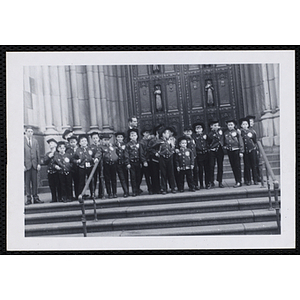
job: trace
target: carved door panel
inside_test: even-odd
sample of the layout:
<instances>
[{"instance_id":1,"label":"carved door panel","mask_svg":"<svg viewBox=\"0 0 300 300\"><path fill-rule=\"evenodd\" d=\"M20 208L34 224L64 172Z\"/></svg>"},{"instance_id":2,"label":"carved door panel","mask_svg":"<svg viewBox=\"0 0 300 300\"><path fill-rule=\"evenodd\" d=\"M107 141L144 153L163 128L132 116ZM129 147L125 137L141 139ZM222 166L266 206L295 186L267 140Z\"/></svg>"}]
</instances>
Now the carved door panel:
<instances>
[{"instance_id":1,"label":"carved door panel","mask_svg":"<svg viewBox=\"0 0 300 300\"><path fill-rule=\"evenodd\" d=\"M187 110L187 123L190 125L197 121L201 121L208 125L208 122L213 119L218 119L221 126L225 126L225 121L231 118L237 119L239 116L238 110L236 104L236 91L235 72L232 65L186 65L183 72L186 104Z\"/></svg>"},{"instance_id":2,"label":"carved door panel","mask_svg":"<svg viewBox=\"0 0 300 300\"><path fill-rule=\"evenodd\" d=\"M200 120L207 125L210 120L216 118L220 120L221 126L225 126L225 121L230 118L239 118L239 114L236 103L237 93L237 77L233 65L139 65L130 67L132 94L131 115L135 115L139 118L140 129L147 125L153 127L158 124L173 125L180 136L185 125L191 125L195 122Z\"/></svg>"}]
</instances>

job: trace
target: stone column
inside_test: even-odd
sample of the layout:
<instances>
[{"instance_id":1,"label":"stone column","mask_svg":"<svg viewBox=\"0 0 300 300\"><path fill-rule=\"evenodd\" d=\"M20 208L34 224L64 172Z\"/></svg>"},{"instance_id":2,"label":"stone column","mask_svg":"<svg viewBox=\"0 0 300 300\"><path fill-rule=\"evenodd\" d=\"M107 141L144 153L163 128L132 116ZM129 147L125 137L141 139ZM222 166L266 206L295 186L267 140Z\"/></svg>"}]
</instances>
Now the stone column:
<instances>
[{"instance_id":1,"label":"stone column","mask_svg":"<svg viewBox=\"0 0 300 300\"><path fill-rule=\"evenodd\" d=\"M109 124L109 115L107 97L107 92L106 94L107 88L106 90L107 85L107 81L105 77L104 66L100 64L99 69L100 89L100 95L102 116L103 124L103 131L107 132L111 132Z\"/></svg>"},{"instance_id":2,"label":"stone column","mask_svg":"<svg viewBox=\"0 0 300 300\"><path fill-rule=\"evenodd\" d=\"M100 97L101 99L100 92L100 86L99 75L99 71L98 66L93 65L93 71L94 87L95 95L96 113L97 111L96 115L98 127L101 131L103 127L102 119L102 115L101 102Z\"/></svg>"},{"instance_id":3,"label":"stone column","mask_svg":"<svg viewBox=\"0 0 300 300\"><path fill-rule=\"evenodd\" d=\"M58 66L59 83L60 93L61 114L62 122L62 131L64 131L68 128L70 128L70 124L68 114L68 108L67 89L66 72L65 68L67 68L64 66Z\"/></svg>"},{"instance_id":4,"label":"stone column","mask_svg":"<svg viewBox=\"0 0 300 300\"><path fill-rule=\"evenodd\" d=\"M73 130L75 134L80 134L85 133L82 131L82 127L80 124L79 103L77 87L77 80L76 67L74 66L70 66L70 71L71 91L71 95L73 110L73 119L74 121Z\"/></svg>"},{"instance_id":5,"label":"stone column","mask_svg":"<svg viewBox=\"0 0 300 300\"><path fill-rule=\"evenodd\" d=\"M47 66L42 66L43 83L44 91L45 114L46 118L46 129L45 134L48 135L56 135L57 133L53 124L52 108L50 90L49 68L48 66Z\"/></svg>"},{"instance_id":6,"label":"stone column","mask_svg":"<svg viewBox=\"0 0 300 300\"><path fill-rule=\"evenodd\" d=\"M110 118L109 122L112 127L116 130L118 126L119 116L117 113L116 103L117 101L117 82L115 66L107 66L107 70L108 90L107 88L108 93L108 97L107 99L109 104L110 110Z\"/></svg>"},{"instance_id":7,"label":"stone column","mask_svg":"<svg viewBox=\"0 0 300 300\"><path fill-rule=\"evenodd\" d=\"M273 138L274 134L273 125L273 121L272 119L273 117L271 109L271 106L270 91L268 74L267 65L263 63L262 67L262 71L264 91L264 99L262 99L264 102L264 111L261 120L263 135L262 141L263 145L269 147L273 146Z\"/></svg>"},{"instance_id":8,"label":"stone column","mask_svg":"<svg viewBox=\"0 0 300 300\"><path fill-rule=\"evenodd\" d=\"M89 102L90 118L90 131L89 133L96 129L98 129L97 122L96 109L95 96L94 87L93 68L90 64L86 67L87 71L87 75L88 95Z\"/></svg>"},{"instance_id":9,"label":"stone column","mask_svg":"<svg viewBox=\"0 0 300 300\"><path fill-rule=\"evenodd\" d=\"M128 115L127 111L127 107L126 98L124 95L126 95L126 90L124 87L124 77L122 73L122 66L116 66L117 70L118 88L118 110L120 117L119 125L119 129L124 131L126 129L127 125L126 119L126 115Z\"/></svg>"}]
</instances>

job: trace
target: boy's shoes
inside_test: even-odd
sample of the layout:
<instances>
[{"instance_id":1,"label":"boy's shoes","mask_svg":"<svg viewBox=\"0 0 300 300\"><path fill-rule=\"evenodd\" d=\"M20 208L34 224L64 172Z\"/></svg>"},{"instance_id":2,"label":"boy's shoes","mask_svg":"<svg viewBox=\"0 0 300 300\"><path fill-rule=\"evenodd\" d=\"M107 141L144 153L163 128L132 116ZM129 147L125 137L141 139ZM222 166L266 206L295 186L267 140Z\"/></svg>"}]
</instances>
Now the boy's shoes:
<instances>
[{"instance_id":1,"label":"boy's shoes","mask_svg":"<svg viewBox=\"0 0 300 300\"><path fill-rule=\"evenodd\" d=\"M210 185L211 187L215 187L215 185L213 181Z\"/></svg>"},{"instance_id":2,"label":"boy's shoes","mask_svg":"<svg viewBox=\"0 0 300 300\"><path fill-rule=\"evenodd\" d=\"M195 185L195 190L200 190L200 187L196 186Z\"/></svg>"},{"instance_id":3,"label":"boy's shoes","mask_svg":"<svg viewBox=\"0 0 300 300\"><path fill-rule=\"evenodd\" d=\"M112 197L112 194L109 194L108 197L110 199L112 199L113 195Z\"/></svg>"},{"instance_id":4,"label":"boy's shoes","mask_svg":"<svg viewBox=\"0 0 300 300\"><path fill-rule=\"evenodd\" d=\"M176 190L173 189L172 188L171 193L176 194L177 193Z\"/></svg>"},{"instance_id":5,"label":"boy's shoes","mask_svg":"<svg viewBox=\"0 0 300 300\"><path fill-rule=\"evenodd\" d=\"M132 197L136 197L137 195L138 194L134 193L133 192Z\"/></svg>"},{"instance_id":6,"label":"boy's shoes","mask_svg":"<svg viewBox=\"0 0 300 300\"><path fill-rule=\"evenodd\" d=\"M115 194L113 194L113 198L117 198L119 197Z\"/></svg>"},{"instance_id":7,"label":"boy's shoes","mask_svg":"<svg viewBox=\"0 0 300 300\"><path fill-rule=\"evenodd\" d=\"M249 186L251 185L250 182L245 182L246 185Z\"/></svg>"},{"instance_id":8,"label":"boy's shoes","mask_svg":"<svg viewBox=\"0 0 300 300\"><path fill-rule=\"evenodd\" d=\"M127 198L128 196L127 192L126 194L125 192L123 195L124 198Z\"/></svg>"},{"instance_id":9,"label":"boy's shoes","mask_svg":"<svg viewBox=\"0 0 300 300\"><path fill-rule=\"evenodd\" d=\"M203 185L200 185L200 190L205 188L204 187Z\"/></svg>"},{"instance_id":10,"label":"boy's shoes","mask_svg":"<svg viewBox=\"0 0 300 300\"><path fill-rule=\"evenodd\" d=\"M38 204L45 203L38 198L37 196L36 198L34 198L33 202L34 204Z\"/></svg>"},{"instance_id":11,"label":"boy's shoes","mask_svg":"<svg viewBox=\"0 0 300 300\"><path fill-rule=\"evenodd\" d=\"M220 188L224 188L224 184L223 186L222 182L220 182L219 185Z\"/></svg>"},{"instance_id":12,"label":"boy's shoes","mask_svg":"<svg viewBox=\"0 0 300 300\"><path fill-rule=\"evenodd\" d=\"M28 199L25 204L25 205L29 205L33 203L32 202L31 199Z\"/></svg>"},{"instance_id":13,"label":"boy's shoes","mask_svg":"<svg viewBox=\"0 0 300 300\"><path fill-rule=\"evenodd\" d=\"M207 184L206 187L206 189L209 189L207 190L211 189L211 185L209 184Z\"/></svg>"},{"instance_id":14,"label":"boy's shoes","mask_svg":"<svg viewBox=\"0 0 300 300\"><path fill-rule=\"evenodd\" d=\"M180 193L183 193L185 191L183 190L179 190Z\"/></svg>"},{"instance_id":15,"label":"boy's shoes","mask_svg":"<svg viewBox=\"0 0 300 300\"><path fill-rule=\"evenodd\" d=\"M138 195L140 195L144 192L143 191L142 189L139 189Z\"/></svg>"},{"instance_id":16,"label":"boy's shoes","mask_svg":"<svg viewBox=\"0 0 300 300\"><path fill-rule=\"evenodd\" d=\"M260 184L256 181L254 181L254 185L258 185Z\"/></svg>"},{"instance_id":17,"label":"boy's shoes","mask_svg":"<svg viewBox=\"0 0 300 300\"><path fill-rule=\"evenodd\" d=\"M234 188L241 187L243 185L239 182L237 183L233 186Z\"/></svg>"},{"instance_id":18,"label":"boy's shoes","mask_svg":"<svg viewBox=\"0 0 300 300\"><path fill-rule=\"evenodd\" d=\"M166 195L166 191L162 191L161 195L162 193L162 195Z\"/></svg>"},{"instance_id":19,"label":"boy's shoes","mask_svg":"<svg viewBox=\"0 0 300 300\"><path fill-rule=\"evenodd\" d=\"M197 191L193 188L189 189L189 191L193 192Z\"/></svg>"}]
</instances>

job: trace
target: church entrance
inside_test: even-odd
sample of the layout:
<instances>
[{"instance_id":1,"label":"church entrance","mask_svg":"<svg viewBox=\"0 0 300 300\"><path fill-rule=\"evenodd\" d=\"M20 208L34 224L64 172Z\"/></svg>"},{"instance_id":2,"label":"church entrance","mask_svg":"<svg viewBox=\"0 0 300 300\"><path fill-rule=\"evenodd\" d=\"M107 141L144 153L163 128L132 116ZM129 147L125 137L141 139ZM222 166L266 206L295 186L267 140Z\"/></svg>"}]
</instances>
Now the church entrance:
<instances>
[{"instance_id":1,"label":"church entrance","mask_svg":"<svg viewBox=\"0 0 300 300\"><path fill-rule=\"evenodd\" d=\"M221 126L225 126L225 121L230 118L239 119L243 114L242 93L240 87L240 82L239 65L222 65L139 65L129 66L127 69L129 80L127 84L127 88L129 103L129 113L138 117L141 129L146 125L153 126L162 123L166 125L172 125L176 127L178 134L182 134L183 126L190 125L197 121L202 121L207 125L210 120L216 118L220 120Z\"/></svg>"}]
</instances>

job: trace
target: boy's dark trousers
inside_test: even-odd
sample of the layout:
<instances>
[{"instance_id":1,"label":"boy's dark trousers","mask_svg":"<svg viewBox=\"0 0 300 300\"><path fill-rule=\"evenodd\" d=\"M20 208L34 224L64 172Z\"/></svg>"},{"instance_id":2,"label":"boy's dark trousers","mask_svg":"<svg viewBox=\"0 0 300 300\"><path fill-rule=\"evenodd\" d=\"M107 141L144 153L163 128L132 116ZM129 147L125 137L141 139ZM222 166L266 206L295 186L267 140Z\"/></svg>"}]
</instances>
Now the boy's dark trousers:
<instances>
[{"instance_id":1,"label":"boy's dark trousers","mask_svg":"<svg viewBox=\"0 0 300 300\"><path fill-rule=\"evenodd\" d=\"M142 169L142 171L145 176L146 184L147 184L148 192L151 193L153 192L152 179L151 175L150 177L151 171L150 166L150 162L146 162L148 163L148 167L143 166Z\"/></svg>"},{"instance_id":2,"label":"boy's dark trousers","mask_svg":"<svg viewBox=\"0 0 300 300\"><path fill-rule=\"evenodd\" d=\"M78 188L79 194L81 194L85 185L85 181L87 177L88 178L92 170L92 167L86 168L84 168L78 167ZM89 185L89 190L90 188L91 197L94 193L93 186L93 182L91 181Z\"/></svg>"},{"instance_id":3,"label":"boy's dark trousers","mask_svg":"<svg viewBox=\"0 0 300 300\"><path fill-rule=\"evenodd\" d=\"M245 183L251 183L251 169L252 171L252 177L254 182L258 182L257 168L256 163L256 151L255 149L249 153L245 153L243 159L244 157L244 179Z\"/></svg>"},{"instance_id":4,"label":"boy's dark trousers","mask_svg":"<svg viewBox=\"0 0 300 300\"><path fill-rule=\"evenodd\" d=\"M239 154L240 153L239 150L236 150L232 151L228 151L228 155L231 167L233 171L234 176L236 183L241 183L241 166Z\"/></svg>"},{"instance_id":5,"label":"boy's dark trousers","mask_svg":"<svg viewBox=\"0 0 300 300\"><path fill-rule=\"evenodd\" d=\"M217 180L220 184L222 182L223 172L223 167L224 153L222 147L219 147L217 151L210 151L209 154L209 167L210 179L210 183L214 183L214 175L215 161L217 161Z\"/></svg>"},{"instance_id":6,"label":"boy's dark trousers","mask_svg":"<svg viewBox=\"0 0 300 300\"><path fill-rule=\"evenodd\" d=\"M161 187L163 192L166 192L167 190L167 180L169 183L169 185L172 191L173 190L175 189L174 168L173 163L173 154L172 156L168 158L160 157L160 161L161 179Z\"/></svg>"},{"instance_id":7,"label":"boy's dark trousers","mask_svg":"<svg viewBox=\"0 0 300 300\"><path fill-rule=\"evenodd\" d=\"M117 162L108 162L110 163L103 162L103 172L105 183L107 193L110 197L113 193L114 196L117 192L117 183L116 179L117 169Z\"/></svg>"},{"instance_id":8,"label":"boy's dark trousers","mask_svg":"<svg viewBox=\"0 0 300 300\"><path fill-rule=\"evenodd\" d=\"M195 156L194 163L194 169L192 171L192 176L194 188L198 186L198 169L196 157Z\"/></svg>"},{"instance_id":9,"label":"boy's dark trousers","mask_svg":"<svg viewBox=\"0 0 300 300\"><path fill-rule=\"evenodd\" d=\"M191 169L187 169L189 170L180 170L179 173L179 191L183 191L184 189L184 178L186 175L187 182L190 189L194 189L193 177L193 173Z\"/></svg>"},{"instance_id":10,"label":"boy's dark trousers","mask_svg":"<svg viewBox=\"0 0 300 300\"><path fill-rule=\"evenodd\" d=\"M131 168L129 169L130 173L130 178L132 190L132 193L136 195L139 193L140 186L139 184L140 180L141 172L140 162L130 162Z\"/></svg>"},{"instance_id":11,"label":"boy's dark trousers","mask_svg":"<svg viewBox=\"0 0 300 300\"><path fill-rule=\"evenodd\" d=\"M102 191L102 187L101 172L101 162L99 162L94 174L94 178L93 185L94 191L96 191L97 184L97 180L99 179L98 190L98 194L99 198L102 198L104 194L104 191Z\"/></svg>"},{"instance_id":12,"label":"boy's dark trousers","mask_svg":"<svg viewBox=\"0 0 300 300\"><path fill-rule=\"evenodd\" d=\"M78 199L79 193L80 195L79 186L79 175L78 173L79 167L75 165L75 167L73 164L72 171L72 178L74 187L75 199Z\"/></svg>"},{"instance_id":13,"label":"boy's dark trousers","mask_svg":"<svg viewBox=\"0 0 300 300\"><path fill-rule=\"evenodd\" d=\"M127 194L129 193L128 173L128 171L125 164L123 163L119 164L118 162L117 164L117 172L122 188L124 193Z\"/></svg>"},{"instance_id":14,"label":"boy's dark trousers","mask_svg":"<svg viewBox=\"0 0 300 300\"><path fill-rule=\"evenodd\" d=\"M62 199L65 203L66 200L72 200L72 177L71 173L59 173L58 175L60 183L61 189Z\"/></svg>"},{"instance_id":15,"label":"boy's dark trousers","mask_svg":"<svg viewBox=\"0 0 300 300\"><path fill-rule=\"evenodd\" d=\"M150 160L150 165L149 163L151 177L152 179L152 183L153 193L157 194L160 193L161 189L160 184L160 173L159 175L160 170L159 166L159 162L154 161Z\"/></svg>"},{"instance_id":16,"label":"boy's dark trousers","mask_svg":"<svg viewBox=\"0 0 300 300\"><path fill-rule=\"evenodd\" d=\"M205 178L205 186L207 187L210 181L209 170L209 157L208 153L203 153L205 154L197 154L196 160L197 164L197 168L199 181L200 183L200 187L203 187L203 172L204 170Z\"/></svg>"},{"instance_id":17,"label":"boy's dark trousers","mask_svg":"<svg viewBox=\"0 0 300 300\"><path fill-rule=\"evenodd\" d=\"M179 189L180 183L180 176L178 171L177 170L174 166L176 166L176 155L173 155L173 160L174 174L175 184L178 189Z\"/></svg>"},{"instance_id":18,"label":"boy's dark trousers","mask_svg":"<svg viewBox=\"0 0 300 300\"><path fill-rule=\"evenodd\" d=\"M58 200L62 200L62 198L60 184L59 176L57 172L53 173L48 173L48 182L51 193L52 198L52 202L58 202Z\"/></svg>"}]
</instances>

